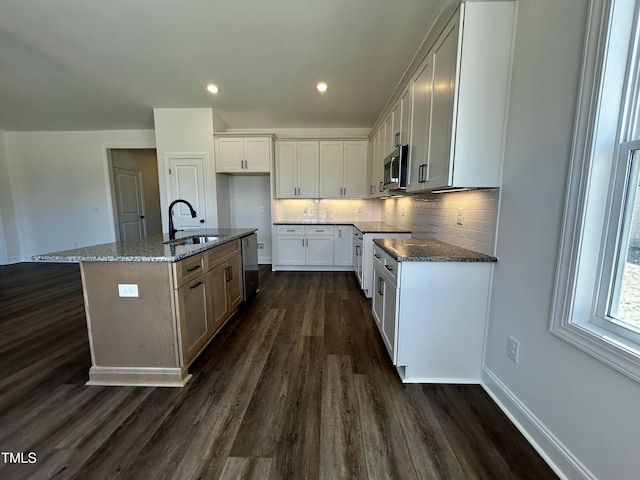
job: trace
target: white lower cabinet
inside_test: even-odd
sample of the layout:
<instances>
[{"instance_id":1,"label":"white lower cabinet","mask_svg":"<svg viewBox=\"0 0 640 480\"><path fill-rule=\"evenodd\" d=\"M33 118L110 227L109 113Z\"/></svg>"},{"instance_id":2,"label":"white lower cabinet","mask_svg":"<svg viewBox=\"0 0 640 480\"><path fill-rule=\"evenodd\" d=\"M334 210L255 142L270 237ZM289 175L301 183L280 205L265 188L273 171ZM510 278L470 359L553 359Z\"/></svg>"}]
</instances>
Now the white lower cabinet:
<instances>
[{"instance_id":1,"label":"white lower cabinet","mask_svg":"<svg viewBox=\"0 0 640 480\"><path fill-rule=\"evenodd\" d=\"M276 246L277 264L283 266L334 266L334 225L328 226L290 225L292 226L276 226Z\"/></svg>"},{"instance_id":2,"label":"white lower cabinet","mask_svg":"<svg viewBox=\"0 0 640 480\"><path fill-rule=\"evenodd\" d=\"M361 287L366 297L371 299L373 290L373 249L374 245L373 240L383 238L410 238L412 233L388 232L378 232L366 233L354 228L354 269Z\"/></svg>"},{"instance_id":3,"label":"white lower cabinet","mask_svg":"<svg viewBox=\"0 0 640 480\"><path fill-rule=\"evenodd\" d=\"M338 225L335 227L334 242L334 260L333 264L339 266L353 266L353 227L350 225Z\"/></svg>"},{"instance_id":4,"label":"white lower cabinet","mask_svg":"<svg viewBox=\"0 0 640 480\"><path fill-rule=\"evenodd\" d=\"M478 262L434 262L408 261L398 262L378 246L374 245L372 259L374 273L372 313L392 361L404 383L480 383L482 358L491 273L494 263Z\"/></svg>"}]
</instances>

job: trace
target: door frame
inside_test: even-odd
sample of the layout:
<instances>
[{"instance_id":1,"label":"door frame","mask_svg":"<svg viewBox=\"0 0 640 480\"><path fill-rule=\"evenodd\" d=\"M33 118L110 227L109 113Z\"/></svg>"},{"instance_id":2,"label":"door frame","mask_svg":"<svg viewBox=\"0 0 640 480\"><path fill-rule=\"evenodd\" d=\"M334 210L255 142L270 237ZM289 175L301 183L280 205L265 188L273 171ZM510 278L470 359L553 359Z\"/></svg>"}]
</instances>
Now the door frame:
<instances>
[{"instance_id":1,"label":"door frame","mask_svg":"<svg viewBox=\"0 0 640 480\"><path fill-rule=\"evenodd\" d=\"M155 149L157 158L157 149L155 141L141 141L143 142L121 143L101 143L101 152L103 160L103 167L104 183L106 191L108 216L112 219L110 229L111 241L116 242L119 238L117 212L115 189L113 174L113 167L112 163L111 150L126 149ZM162 197L164 188L159 176L159 182L160 196ZM161 170L160 169L159 160L155 159L158 165L159 175Z\"/></svg>"}]
</instances>

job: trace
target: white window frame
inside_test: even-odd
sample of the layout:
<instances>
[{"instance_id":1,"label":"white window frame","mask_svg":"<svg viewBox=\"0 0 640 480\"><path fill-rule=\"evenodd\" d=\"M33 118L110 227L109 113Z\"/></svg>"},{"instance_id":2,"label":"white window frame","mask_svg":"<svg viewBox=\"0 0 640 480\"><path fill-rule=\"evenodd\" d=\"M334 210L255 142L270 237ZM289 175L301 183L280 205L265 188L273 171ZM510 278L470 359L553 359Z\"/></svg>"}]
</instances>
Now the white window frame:
<instances>
[{"instance_id":1,"label":"white window frame","mask_svg":"<svg viewBox=\"0 0 640 480\"><path fill-rule=\"evenodd\" d=\"M621 194L620 189L620 169L626 167L623 150L631 145L620 145L640 137L638 126L638 66L635 35L639 0L591 0L590 6L572 151L550 327L551 332L621 372L640 382L640 344L632 336L620 335L607 317L613 272L616 266L615 249L619 236Z\"/></svg>"}]
</instances>

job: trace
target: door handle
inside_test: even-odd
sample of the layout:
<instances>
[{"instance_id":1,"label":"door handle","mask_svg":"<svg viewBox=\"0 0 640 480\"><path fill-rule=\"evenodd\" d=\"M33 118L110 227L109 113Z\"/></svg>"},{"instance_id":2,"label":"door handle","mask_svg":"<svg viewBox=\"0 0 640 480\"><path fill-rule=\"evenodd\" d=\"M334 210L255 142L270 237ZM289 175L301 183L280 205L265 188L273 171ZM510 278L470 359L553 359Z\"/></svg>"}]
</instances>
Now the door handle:
<instances>
[{"instance_id":1,"label":"door handle","mask_svg":"<svg viewBox=\"0 0 640 480\"><path fill-rule=\"evenodd\" d=\"M200 219L199 223L202 224L206 223L205 222L205 220L204 219Z\"/></svg>"},{"instance_id":2,"label":"door handle","mask_svg":"<svg viewBox=\"0 0 640 480\"><path fill-rule=\"evenodd\" d=\"M382 296L384 292L383 291L382 284L384 283L384 279L382 277L378 277L378 294Z\"/></svg>"},{"instance_id":3,"label":"door handle","mask_svg":"<svg viewBox=\"0 0 640 480\"><path fill-rule=\"evenodd\" d=\"M202 281L200 281L194 285L189 287L190 289L194 289L200 286L201 284L202 286Z\"/></svg>"}]
</instances>

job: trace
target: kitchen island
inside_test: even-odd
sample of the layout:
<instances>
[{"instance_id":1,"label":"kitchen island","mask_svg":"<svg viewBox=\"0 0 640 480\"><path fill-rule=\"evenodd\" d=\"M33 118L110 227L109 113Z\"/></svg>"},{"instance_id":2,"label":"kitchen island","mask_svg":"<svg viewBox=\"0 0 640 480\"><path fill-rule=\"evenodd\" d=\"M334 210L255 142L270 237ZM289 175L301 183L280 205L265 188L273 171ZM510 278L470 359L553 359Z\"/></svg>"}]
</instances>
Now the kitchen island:
<instances>
[{"instance_id":1,"label":"kitchen island","mask_svg":"<svg viewBox=\"0 0 640 480\"><path fill-rule=\"evenodd\" d=\"M34 256L35 261L80 262L92 364L87 385L183 386L191 377L187 368L227 321L231 318L242 301L242 276L241 239L254 233L256 229L202 229L180 232L174 240L166 234L125 242L118 242Z\"/></svg>"}]
</instances>

